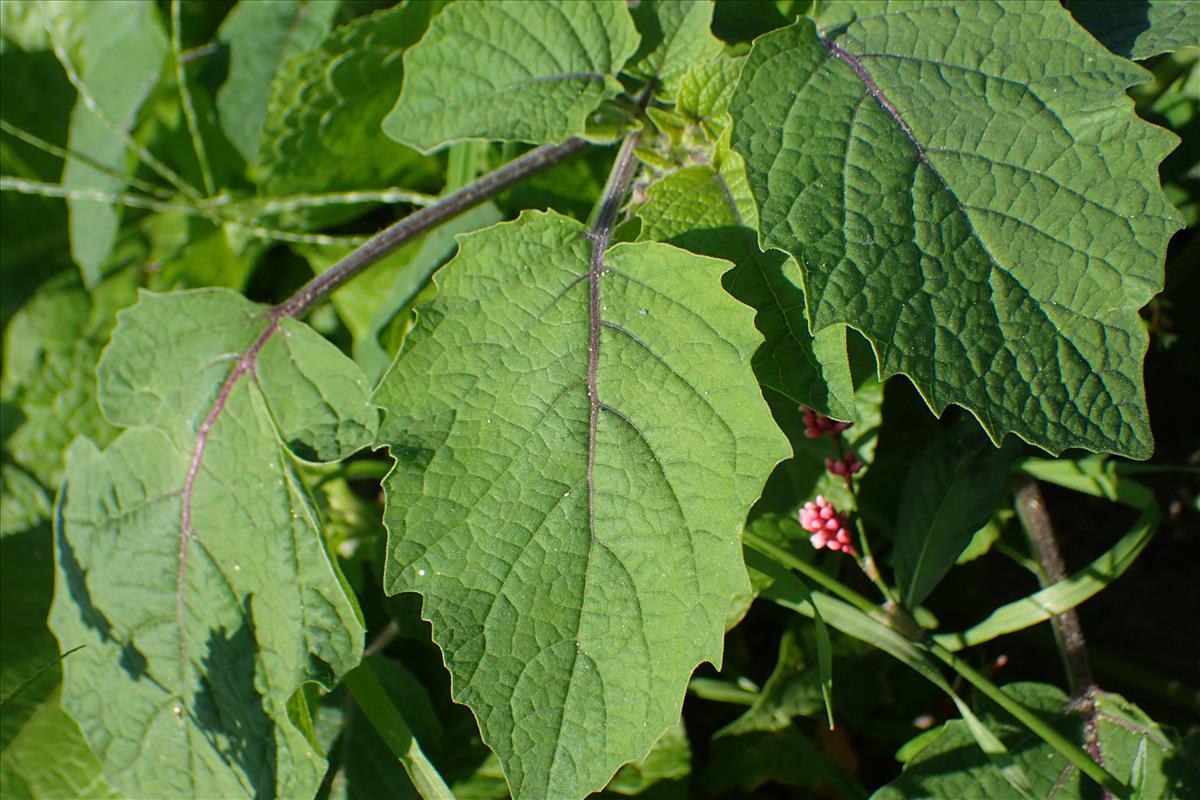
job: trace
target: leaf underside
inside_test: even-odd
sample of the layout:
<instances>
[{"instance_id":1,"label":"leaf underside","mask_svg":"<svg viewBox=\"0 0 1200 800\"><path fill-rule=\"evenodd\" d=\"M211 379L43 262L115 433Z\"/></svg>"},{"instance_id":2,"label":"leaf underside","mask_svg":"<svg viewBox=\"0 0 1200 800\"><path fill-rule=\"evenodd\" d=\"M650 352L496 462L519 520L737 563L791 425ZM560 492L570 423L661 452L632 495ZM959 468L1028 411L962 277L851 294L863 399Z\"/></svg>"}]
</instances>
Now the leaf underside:
<instances>
[{"instance_id":1,"label":"leaf underside","mask_svg":"<svg viewBox=\"0 0 1200 800\"><path fill-rule=\"evenodd\" d=\"M1148 339L1136 312L1161 286L1165 244L1180 222L1159 188L1155 166L1174 145L1174 136L1137 119L1123 90L1145 79L1144 70L1101 49L1056 3L974 2L969 16L950 4L876 3L836 7L848 20L820 35L808 19L760 38L750 53L732 102L734 148L742 155L761 214L760 242L789 252L802 267L810 321L815 331L842 322L861 330L873 344L882 375L908 374L935 412L954 402L971 410L996 442L1008 431L1055 453L1072 446L1146 458L1153 449L1140 370Z\"/></svg>"},{"instance_id":2,"label":"leaf underside","mask_svg":"<svg viewBox=\"0 0 1200 800\"><path fill-rule=\"evenodd\" d=\"M640 758L677 718L688 676L700 660L720 663L726 611L748 584L739 544L746 511L786 449L748 367L758 343L748 311L721 291L720 274L728 264L657 243L618 244L604 253L599 273L591 270L592 244L583 225L556 214L527 212L518 219L462 238L460 254L435 278L439 289L374 398L388 412L381 434L398 463L385 482L389 539L384 591L418 591L453 678L453 697L471 707L517 798L581 796L601 788L622 763ZM595 373L589 376L591 335L599 344Z\"/></svg>"},{"instance_id":3,"label":"leaf underside","mask_svg":"<svg viewBox=\"0 0 1200 800\"><path fill-rule=\"evenodd\" d=\"M137 304L123 312L98 370L99 404L111 423L126 428L104 452L82 437L72 446L56 516L56 595L49 620L63 650L85 646L64 661L63 706L79 723L116 790L135 796L185 797L310 796L324 772L323 760L289 716L289 699L306 680L330 685L361 658L362 623L323 547L317 514L296 471L293 452L314 460L341 459L372 440L376 419L361 372L339 351L305 326L285 318L272 329L268 310L228 290L211 289L163 295L144 293ZM248 366L238 379L229 379L239 365Z\"/></svg>"}]
</instances>

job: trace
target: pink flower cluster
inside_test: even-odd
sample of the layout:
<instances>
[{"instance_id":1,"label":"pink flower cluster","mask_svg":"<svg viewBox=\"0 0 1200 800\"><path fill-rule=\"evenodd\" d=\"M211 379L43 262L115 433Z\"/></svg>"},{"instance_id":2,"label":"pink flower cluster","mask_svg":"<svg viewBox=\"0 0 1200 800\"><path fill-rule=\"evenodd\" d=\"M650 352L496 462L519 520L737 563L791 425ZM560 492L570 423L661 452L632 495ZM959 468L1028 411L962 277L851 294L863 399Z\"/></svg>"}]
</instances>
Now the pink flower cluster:
<instances>
[{"instance_id":1,"label":"pink flower cluster","mask_svg":"<svg viewBox=\"0 0 1200 800\"><path fill-rule=\"evenodd\" d=\"M811 533L810 540L813 547L818 549L826 548L855 556L845 515L837 511L835 507L822 496L818 495L815 502L805 503L799 514L799 520L803 528Z\"/></svg>"},{"instance_id":2,"label":"pink flower cluster","mask_svg":"<svg viewBox=\"0 0 1200 800\"><path fill-rule=\"evenodd\" d=\"M826 435L836 439L840 436L841 432L850 427L852 423L841 422L833 420L807 407L802 407L803 417L806 437L815 439Z\"/></svg>"},{"instance_id":3,"label":"pink flower cluster","mask_svg":"<svg viewBox=\"0 0 1200 800\"><path fill-rule=\"evenodd\" d=\"M848 479L852 475L860 471L865 467L852 451L846 450L838 459L830 458L826 458L825 465L830 472Z\"/></svg>"}]
</instances>

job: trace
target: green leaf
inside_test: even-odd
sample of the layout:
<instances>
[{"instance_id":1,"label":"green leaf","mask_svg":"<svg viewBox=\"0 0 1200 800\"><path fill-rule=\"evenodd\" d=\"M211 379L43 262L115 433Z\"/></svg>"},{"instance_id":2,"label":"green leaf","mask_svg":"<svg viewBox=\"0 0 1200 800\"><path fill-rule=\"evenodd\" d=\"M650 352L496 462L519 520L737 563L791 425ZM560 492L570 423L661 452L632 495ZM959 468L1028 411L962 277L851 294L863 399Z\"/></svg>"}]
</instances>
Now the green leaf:
<instances>
[{"instance_id":1,"label":"green leaf","mask_svg":"<svg viewBox=\"0 0 1200 800\"><path fill-rule=\"evenodd\" d=\"M942 430L912 466L901 494L893 564L901 602L907 609L916 609L933 590L970 541L973 534L985 524L1005 494L1012 468L1021 451L1021 444L1009 438L1001 448L994 447L972 418L963 416L952 427Z\"/></svg>"},{"instance_id":2,"label":"green leaf","mask_svg":"<svg viewBox=\"0 0 1200 800\"><path fill-rule=\"evenodd\" d=\"M682 76L676 96L676 110L699 122L711 122L727 114L731 98L745 60L741 57L722 56L706 62L693 64Z\"/></svg>"},{"instance_id":3,"label":"green leaf","mask_svg":"<svg viewBox=\"0 0 1200 800\"><path fill-rule=\"evenodd\" d=\"M547 0L541 3L456 3L447 7L431 24L425 38L404 56L407 79L397 103L383 123L384 133L425 153L463 139L499 139L540 143L557 142L584 132L587 117L602 101L622 91L615 75L637 48L637 34L624 3L619 0Z\"/></svg>"},{"instance_id":4,"label":"green leaf","mask_svg":"<svg viewBox=\"0 0 1200 800\"><path fill-rule=\"evenodd\" d=\"M329 686L361 657L363 629L356 606L324 548L317 513L297 472L295 459L339 460L372 441L376 421L362 374L341 352L297 321L280 317L228 290L212 289L161 295L143 293L137 305L124 311L98 369L99 403L110 422L126 429L103 451L82 437L71 447L56 520L57 578L50 624L63 648L84 647L64 662L63 706L79 723L116 789L132 795L169 797L312 796L324 771L324 762L292 715L294 695L309 680Z\"/></svg>"},{"instance_id":5,"label":"green leaf","mask_svg":"<svg viewBox=\"0 0 1200 800\"><path fill-rule=\"evenodd\" d=\"M709 62L722 52L724 44L710 33L713 9L712 0L644 0L631 12L642 42L626 71L657 81L656 94L668 100L675 97L681 79L690 66Z\"/></svg>"},{"instance_id":6,"label":"green leaf","mask_svg":"<svg viewBox=\"0 0 1200 800\"><path fill-rule=\"evenodd\" d=\"M659 791L649 796L660 799L667 791L684 792L680 797L686 797L687 781L691 773L692 752L682 717L659 738L645 757L635 762L628 763L621 767L605 789L606 794L631 796L645 794L654 787Z\"/></svg>"},{"instance_id":7,"label":"green leaf","mask_svg":"<svg viewBox=\"0 0 1200 800\"><path fill-rule=\"evenodd\" d=\"M125 142L110 123L127 132L133 128L139 110L157 84L169 46L155 5L127 0L116 0L99 5L71 4L72 31L79 41L79 60L75 65L92 100L102 111L107 120L96 113L81 96L72 112L67 149L110 167L117 175L129 173ZM101 270L115 242L120 215L114 204L92 200L69 199L71 252L88 286L94 285L101 276ZM121 191L126 182L79 159L70 158L64 170L61 183L69 188Z\"/></svg>"},{"instance_id":8,"label":"green leaf","mask_svg":"<svg viewBox=\"0 0 1200 800\"><path fill-rule=\"evenodd\" d=\"M429 282L431 276L454 252L456 235L479 229L500 221L501 217L494 204L486 203L451 220L422 237L405 244L333 295L332 302L353 337L353 357L373 383L384 373L391 359L381 340L383 331ZM351 251L349 247L318 246L293 248L306 257L315 273L322 273Z\"/></svg>"},{"instance_id":9,"label":"green leaf","mask_svg":"<svg viewBox=\"0 0 1200 800\"><path fill-rule=\"evenodd\" d=\"M653 184L637 214L642 221L641 239L667 242L694 252L731 261L736 267L725 276L725 287L734 297L759 311L754 321L765 340L752 361L759 381L790 399L841 419L855 419L854 400L843 327L828 328L816 337L809 335L799 273L794 263L778 252L760 252L752 229L746 226L724 175L707 165L684 168Z\"/></svg>"},{"instance_id":10,"label":"green leaf","mask_svg":"<svg viewBox=\"0 0 1200 800\"><path fill-rule=\"evenodd\" d=\"M592 261L592 243L583 224L553 213L526 212L517 220L460 238L460 253L434 280L439 290L374 396L388 414L380 435L397 461L385 485L389 539L384 591L417 591L454 680L453 697L473 709L485 741L499 757L515 797L581 796L604 786L620 764L642 757L676 719L689 674L700 660L720 663L727 608L749 586L737 547L746 513L787 444L772 423L747 363L758 342L746 310L721 291L718 277L727 264L656 243L621 243Z\"/></svg>"},{"instance_id":11,"label":"green leaf","mask_svg":"<svg viewBox=\"0 0 1200 800\"><path fill-rule=\"evenodd\" d=\"M0 605L4 610L4 622L0 634L0 747L0 795L8 800L63 797L112 797L112 792L101 778L101 766L72 719L59 706L59 651L45 621L53 590L52 535L48 524L0 537Z\"/></svg>"},{"instance_id":12,"label":"green leaf","mask_svg":"<svg viewBox=\"0 0 1200 800\"><path fill-rule=\"evenodd\" d=\"M82 287L77 273L63 273L43 285L37 294L16 313L5 332L3 376L0 380L0 396L20 412L20 419L8 434L4 450L48 487L56 486L62 477L65 451L76 436L84 435L100 443L108 443L117 431L104 419L97 404L95 382L96 363L114 325L116 311L132 303L136 295L136 271L125 270L109 277L90 292Z\"/></svg>"},{"instance_id":13,"label":"green leaf","mask_svg":"<svg viewBox=\"0 0 1200 800\"><path fill-rule=\"evenodd\" d=\"M248 163L255 163L258 150L259 136L266 118L272 82L289 59L314 47L329 31L338 7L336 0L278 0L267 3L237 3L220 26L217 40L229 49L228 77L217 93L216 102L224 132Z\"/></svg>"},{"instance_id":14,"label":"green leaf","mask_svg":"<svg viewBox=\"0 0 1200 800\"><path fill-rule=\"evenodd\" d=\"M1063 3L1077 22L1109 49L1119 55L1138 60L1200 44L1200 7L1189 0L1141 0L1137 2L1123 2L1119 0L1071 0Z\"/></svg>"},{"instance_id":15,"label":"green leaf","mask_svg":"<svg viewBox=\"0 0 1200 800\"><path fill-rule=\"evenodd\" d=\"M1176 142L1173 136L1137 119L1124 90L1147 77L1141 68L1104 51L1055 3L978 2L959 7L898 2L866 5L863 16L820 37L808 19L756 41L732 101L734 149L741 153L761 213L760 242L788 251L801 265L809 320L815 331L842 322L861 330L875 348L881 375L907 374L937 413L953 402L968 408L997 442L1009 431L1054 453L1073 446L1146 458L1153 449L1141 378L1147 335L1137 312L1161 286L1164 246L1180 222L1159 188L1155 166Z\"/></svg>"},{"instance_id":16,"label":"green leaf","mask_svg":"<svg viewBox=\"0 0 1200 800\"><path fill-rule=\"evenodd\" d=\"M409 2L336 28L317 48L291 59L272 85L269 110L260 135L257 159L260 194L269 195L413 185L413 179L432 175L428 165L411 149L401 146L384 135L379 126L400 92L404 77L400 55L420 38L439 3Z\"/></svg>"},{"instance_id":17,"label":"green leaf","mask_svg":"<svg viewBox=\"0 0 1200 800\"><path fill-rule=\"evenodd\" d=\"M43 798L88 798L94 800L121 797L103 779L102 766L88 746L74 720L58 706L56 694L39 705L22 729L18 738L0 754L0 795L9 800L39 800Z\"/></svg>"},{"instance_id":18,"label":"green leaf","mask_svg":"<svg viewBox=\"0 0 1200 800\"><path fill-rule=\"evenodd\" d=\"M1142 753L1143 797L1170 799L1191 797L1200 785L1196 768L1187 766L1183 755L1160 728L1137 707L1117 695L1099 692L1095 695L1098 743L1105 767L1116 775L1128 776L1140 749ZM897 800L916 796L934 798L1011 798L1012 789L995 765L984 759L975 747L964 722L957 720L944 723L935 735L928 732L921 735L924 746L910 754L901 776L874 794L872 800ZM1035 797L1079 797L1083 791L1080 773L1060 754L998 710L982 715L989 726L1000 734L1015 762L1021 765L1033 784ZM1035 711L1057 729L1082 746L1084 739L1085 716L1077 709L1072 709L1064 692L1047 684L1019 683L1005 686L1002 691Z\"/></svg>"},{"instance_id":19,"label":"green leaf","mask_svg":"<svg viewBox=\"0 0 1200 800\"><path fill-rule=\"evenodd\" d=\"M720 730L717 736L722 737L738 735L751 731L779 731L791 726L793 717L814 716L823 709L823 681L818 667L806 654L806 643L810 651L816 647L816 636L802 638L796 626L788 626L779 641L779 650L775 667L750 707L741 716Z\"/></svg>"}]
</instances>

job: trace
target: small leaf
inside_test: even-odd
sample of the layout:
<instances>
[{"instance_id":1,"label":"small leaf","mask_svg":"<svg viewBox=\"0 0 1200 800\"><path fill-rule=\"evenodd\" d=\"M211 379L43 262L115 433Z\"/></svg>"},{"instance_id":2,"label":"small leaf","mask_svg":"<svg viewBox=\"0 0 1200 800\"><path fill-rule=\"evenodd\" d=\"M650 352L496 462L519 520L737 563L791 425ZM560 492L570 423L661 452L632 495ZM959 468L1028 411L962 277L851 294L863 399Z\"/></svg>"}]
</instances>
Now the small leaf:
<instances>
[{"instance_id":1,"label":"small leaf","mask_svg":"<svg viewBox=\"0 0 1200 800\"><path fill-rule=\"evenodd\" d=\"M1159 187L1155 166L1174 145L1175 137L1136 118L1124 89L1147 78L1144 70L1101 49L1056 3L981 2L959 7L905 3L867 4L858 19L820 36L809 19L756 40L732 102L734 148L745 157L748 178L761 212L760 241L789 252L801 266L809 321L815 331L841 322L861 330L875 348L881 376L908 374L935 413L953 402L969 408L996 442L1008 432L1056 453L1073 446L1146 458L1153 450L1141 374L1148 337L1136 311L1161 287L1164 246L1180 222Z\"/></svg>"},{"instance_id":2,"label":"small leaf","mask_svg":"<svg viewBox=\"0 0 1200 800\"><path fill-rule=\"evenodd\" d=\"M216 39L229 50L228 77L217 92L216 105L220 115L222 129L247 162L256 163L259 138L267 112L272 82L290 58L315 46L329 31L338 7L336 0L275 0L271 2L237 3L221 24Z\"/></svg>"},{"instance_id":3,"label":"small leaf","mask_svg":"<svg viewBox=\"0 0 1200 800\"><path fill-rule=\"evenodd\" d=\"M363 627L357 611L324 547L316 511L299 477L294 459L339 460L372 441L376 419L362 374L341 352L307 328L227 290L212 289L163 295L144 293L136 306L124 311L98 369L99 403L111 423L126 428L105 451L82 437L71 447L56 520L57 579L50 623L63 648L85 646L64 662L63 706L77 720L115 788L128 795L168 797L312 796L324 771L323 761L290 713L297 689L311 680L329 686L361 657Z\"/></svg>"},{"instance_id":4,"label":"small leaf","mask_svg":"<svg viewBox=\"0 0 1200 800\"><path fill-rule=\"evenodd\" d=\"M933 590L977 531L988 521L1006 491L1012 467L1022 451L1019 443L1010 438L1001 449L993 446L972 417L962 417L951 427L940 432L921 455L910 470L901 494L894 555L895 577L904 607L915 610Z\"/></svg>"},{"instance_id":5,"label":"small leaf","mask_svg":"<svg viewBox=\"0 0 1200 800\"><path fill-rule=\"evenodd\" d=\"M484 740L498 755L515 798L581 796L603 787L621 764L641 757L677 718L689 675L700 660L720 663L727 609L749 587L738 547L744 518L767 475L787 450L747 365L759 341L746 310L721 291L719 277L728 264L657 243L621 243L596 256L584 225L553 213L526 212L517 220L460 238L460 254L436 277L437 297L419 309L420 320L374 398L388 413L381 434L397 463L385 484L389 537L385 591L418 591L453 678L453 696L474 711Z\"/></svg>"},{"instance_id":6,"label":"small leaf","mask_svg":"<svg viewBox=\"0 0 1200 800\"><path fill-rule=\"evenodd\" d=\"M1063 3L1077 22L1115 54L1138 60L1200 44L1200 6L1190 0L1143 0L1139 2L1123 2L1119 0L1069 0Z\"/></svg>"},{"instance_id":7,"label":"small leaf","mask_svg":"<svg viewBox=\"0 0 1200 800\"><path fill-rule=\"evenodd\" d=\"M386 135L427 153L452 142L467 139L499 139L539 143L556 142L584 132L587 116L604 100L622 91L616 75L637 47L637 34L624 3L619 0L546 0L540 3L453 3L434 19L425 38L404 57L406 80L400 98L382 125Z\"/></svg>"}]
</instances>

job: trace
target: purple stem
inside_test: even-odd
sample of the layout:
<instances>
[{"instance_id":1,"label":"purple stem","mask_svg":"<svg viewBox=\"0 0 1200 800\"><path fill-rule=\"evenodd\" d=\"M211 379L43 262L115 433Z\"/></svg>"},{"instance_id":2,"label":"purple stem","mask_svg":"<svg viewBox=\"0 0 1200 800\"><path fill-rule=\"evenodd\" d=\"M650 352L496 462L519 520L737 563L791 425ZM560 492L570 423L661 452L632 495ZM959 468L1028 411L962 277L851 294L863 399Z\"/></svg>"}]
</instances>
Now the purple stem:
<instances>
[{"instance_id":1,"label":"purple stem","mask_svg":"<svg viewBox=\"0 0 1200 800\"><path fill-rule=\"evenodd\" d=\"M884 108L897 124L913 146L920 162L928 164L926 153L913 131L894 104L889 99L871 76L859 58L843 48L833 40L821 38L821 42L832 55L850 66L865 86L868 93Z\"/></svg>"},{"instance_id":2,"label":"purple stem","mask_svg":"<svg viewBox=\"0 0 1200 800\"><path fill-rule=\"evenodd\" d=\"M257 356L285 318L295 318L325 298L336 289L403 244L536 173L562 161L587 147L589 143L579 138L572 138L561 144L538 147L446 197L407 216L377 234L326 271L313 279L291 297L267 312L265 329L237 360L224 381L217 396L197 431L191 459L182 492L182 511L177 578L176 614L180 635L180 664L182 672L189 659L185 628L185 605L186 573L191 539L195 536L192 521L192 503L195 486L211 431L225 408L234 388L241 378L255 369Z\"/></svg>"}]
</instances>

